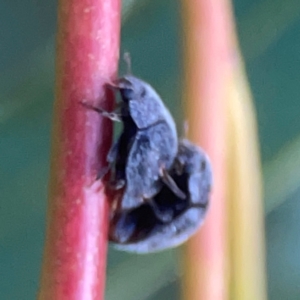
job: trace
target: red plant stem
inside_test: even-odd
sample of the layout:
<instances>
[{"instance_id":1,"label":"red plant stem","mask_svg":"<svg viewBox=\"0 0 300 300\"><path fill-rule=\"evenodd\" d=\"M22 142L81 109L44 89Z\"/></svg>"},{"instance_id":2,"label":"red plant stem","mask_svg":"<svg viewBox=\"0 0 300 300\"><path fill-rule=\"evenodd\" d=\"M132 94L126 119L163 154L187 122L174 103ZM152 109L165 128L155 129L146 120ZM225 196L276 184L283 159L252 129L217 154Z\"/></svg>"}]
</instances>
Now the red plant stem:
<instances>
[{"instance_id":1,"label":"red plant stem","mask_svg":"<svg viewBox=\"0 0 300 300\"><path fill-rule=\"evenodd\" d=\"M103 185L100 181L95 180L98 172L106 165L106 155L112 140L112 125L110 121L103 118L93 111L83 107L80 102L85 101L92 105L101 107L109 110L113 107L113 94L105 88L105 83L110 82L116 77L118 64L120 31L121 7L120 0L60 0L58 14L56 99L54 111L53 146L52 152L47 231L39 299L63 300L85 299L103 299L104 295L107 241L107 223L108 207Z\"/></svg>"},{"instance_id":2,"label":"red plant stem","mask_svg":"<svg viewBox=\"0 0 300 300\"><path fill-rule=\"evenodd\" d=\"M184 299L193 300L199 299L212 300L223 300L227 298L227 283L228 274L226 274L227 257L226 210L226 143L226 86L229 80L229 67L235 58L234 41L231 35L233 31L231 18L229 1L225 0L182 0L184 33L185 39L185 88L184 93L190 125L190 138L204 148L208 153L212 161L214 178L213 191L211 199L211 204L207 219L203 227L197 235L190 240L185 249L185 272L183 289Z\"/></svg>"}]
</instances>

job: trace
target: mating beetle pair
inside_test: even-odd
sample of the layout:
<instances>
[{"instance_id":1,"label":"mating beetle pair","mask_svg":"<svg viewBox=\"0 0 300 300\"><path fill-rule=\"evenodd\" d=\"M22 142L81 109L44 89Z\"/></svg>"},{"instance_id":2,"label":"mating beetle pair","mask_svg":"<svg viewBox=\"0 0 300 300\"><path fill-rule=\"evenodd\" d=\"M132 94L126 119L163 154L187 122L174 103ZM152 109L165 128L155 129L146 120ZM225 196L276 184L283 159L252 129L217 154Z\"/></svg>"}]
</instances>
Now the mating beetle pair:
<instances>
[{"instance_id":1,"label":"mating beetle pair","mask_svg":"<svg viewBox=\"0 0 300 300\"><path fill-rule=\"evenodd\" d=\"M122 190L121 195L112 209L110 223L109 238L118 249L138 253L147 253L154 252L179 245L188 239L198 228L202 223L207 210L212 179L210 162L204 152L187 140L178 140L175 122L159 96L149 84L131 75L127 75L117 81L112 87L118 90L121 96L121 102L116 111L110 113L97 108L92 108L114 121L121 121L123 125L122 133L110 150L107 158L111 172L111 187L116 190Z\"/></svg>"}]
</instances>

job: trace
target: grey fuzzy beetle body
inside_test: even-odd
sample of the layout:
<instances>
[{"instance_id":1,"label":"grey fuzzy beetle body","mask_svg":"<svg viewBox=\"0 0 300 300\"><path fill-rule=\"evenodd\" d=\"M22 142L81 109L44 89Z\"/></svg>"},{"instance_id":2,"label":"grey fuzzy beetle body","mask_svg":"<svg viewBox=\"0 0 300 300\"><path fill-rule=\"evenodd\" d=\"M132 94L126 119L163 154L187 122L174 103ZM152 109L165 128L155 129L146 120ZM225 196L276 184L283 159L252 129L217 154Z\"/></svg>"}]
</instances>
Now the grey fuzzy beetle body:
<instances>
[{"instance_id":1,"label":"grey fuzzy beetle body","mask_svg":"<svg viewBox=\"0 0 300 300\"><path fill-rule=\"evenodd\" d=\"M118 80L116 86L119 90L122 98L121 109L121 117L123 124L123 131L108 155L108 161L114 165L114 179L117 188L124 187L124 191L122 199L120 202L120 209L131 209L137 206L151 198L158 193L162 186L162 183L160 179L161 169L168 170L172 165L177 152L178 142L176 127L175 123L170 113L154 89L147 83L133 76L129 75Z\"/></svg>"},{"instance_id":2,"label":"grey fuzzy beetle body","mask_svg":"<svg viewBox=\"0 0 300 300\"><path fill-rule=\"evenodd\" d=\"M111 240L117 249L137 253L148 253L160 251L169 248L174 247L186 241L191 235L195 233L202 223L206 214L209 202L209 198L212 182L212 175L210 162L206 154L199 148L187 140L182 140L179 144L177 156L170 172L170 174L179 188L187 194L187 199L180 199L174 192L164 185L158 194L152 199L153 203L148 202L130 211L124 211L116 212L112 217L109 235Z\"/></svg>"},{"instance_id":3,"label":"grey fuzzy beetle body","mask_svg":"<svg viewBox=\"0 0 300 300\"><path fill-rule=\"evenodd\" d=\"M108 153L107 159L109 166L98 174L99 179L110 170L110 187L121 192L114 193L110 218L109 239L117 249L137 253L149 253L159 251L179 245L186 241L202 224L208 209L212 178L211 166L207 155L199 148L185 139L178 142L176 127L174 120L157 93L149 84L131 75L126 75L109 86L120 91L121 101L118 105L118 110L111 112L90 105L86 103L81 103L86 107L91 109L114 121L122 121L123 129L119 137Z\"/></svg>"}]
</instances>

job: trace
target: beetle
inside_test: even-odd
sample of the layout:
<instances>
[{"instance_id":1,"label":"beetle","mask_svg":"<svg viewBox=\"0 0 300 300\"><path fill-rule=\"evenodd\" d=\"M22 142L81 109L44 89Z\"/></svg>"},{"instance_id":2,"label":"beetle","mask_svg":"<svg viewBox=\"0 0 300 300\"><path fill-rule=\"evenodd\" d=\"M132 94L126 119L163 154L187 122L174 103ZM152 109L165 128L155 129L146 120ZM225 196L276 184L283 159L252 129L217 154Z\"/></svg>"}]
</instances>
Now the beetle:
<instances>
[{"instance_id":1,"label":"beetle","mask_svg":"<svg viewBox=\"0 0 300 300\"><path fill-rule=\"evenodd\" d=\"M141 253L149 253L161 251L170 248L178 246L187 240L190 236L194 234L203 222L209 206L209 200L212 183L212 174L211 165L208 157L203 150L186 139L182 139L179 144L177 155L170 171L170 175L178 187L187 195L186 199L180 198L169 186L164 184L159 193L150 200L136 208L131 210L117 211L112 212L110 223L109 235L109 239L117 249L130 252Z\"/></svg>"},{"instance_id":2,"label":"beetle","mask_svg":"<svg viewBox=\"0 0 300 300\"><path fill-rule=\"evenodd\" d=\"M176 126L174 121L170 113L157 93L148 83L132 75L126 75L110 85L114 89L119 90L121 97L121 101L115 111L111 112L85 104L85 106L94 110L109 118L113 121L121 121L123 124L123 129L121 134L108 153L107 160L109 164L109 169L112 170L112 177L110 185L115 190L123 189L123 194L122 198L118 203L119 210L128 210L137 207L149 199L153 198L160 190L164 184L168 185L178 197L184 199L186 196L177 186L169 175L168 171L172 166L177 153L178 141Z\"/></svg>"}]
</instances>

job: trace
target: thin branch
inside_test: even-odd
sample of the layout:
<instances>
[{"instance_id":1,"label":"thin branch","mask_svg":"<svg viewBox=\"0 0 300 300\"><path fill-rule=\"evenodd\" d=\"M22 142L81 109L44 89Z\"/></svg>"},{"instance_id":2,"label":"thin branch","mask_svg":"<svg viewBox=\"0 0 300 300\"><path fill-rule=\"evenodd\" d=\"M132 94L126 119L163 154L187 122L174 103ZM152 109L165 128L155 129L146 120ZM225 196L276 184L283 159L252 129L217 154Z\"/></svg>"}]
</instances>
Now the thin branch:
<instances>
[{"instance_id":1,"label":"thin branch","mask_svg":"<svg viewBox=\"0 0 300 300\"><path fill-rule=\"evenodd\" d=\"M39 299L53 299L57 300L66 299L103 299L104 295L107 235L107 215L108 207L103 185L100 181L95 181L97 174L105 165L106 155L112 141L112 125L110 121L102 118L99 114L87 109L80 104L84 100L92 105L108 109L113 107L113 96L111 91L106 90L105 84L116 77L119 53L119 44L121 11L120 0L60 0L58 10L57 66L56 77L56 99L55 103L51 163L51 169L46 240Z\"/></svg>"}]
</instances>

